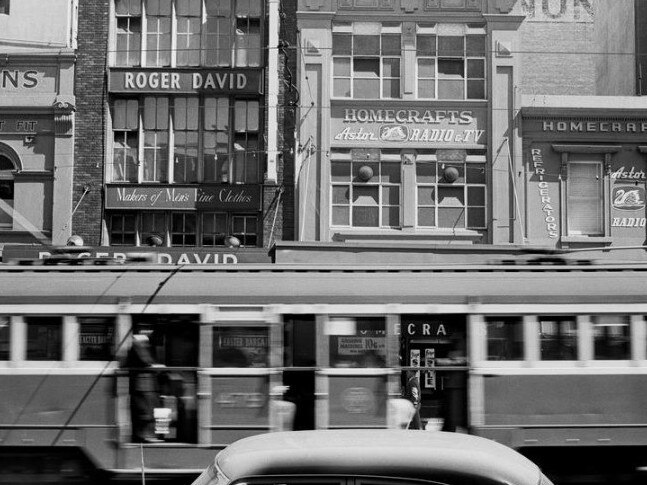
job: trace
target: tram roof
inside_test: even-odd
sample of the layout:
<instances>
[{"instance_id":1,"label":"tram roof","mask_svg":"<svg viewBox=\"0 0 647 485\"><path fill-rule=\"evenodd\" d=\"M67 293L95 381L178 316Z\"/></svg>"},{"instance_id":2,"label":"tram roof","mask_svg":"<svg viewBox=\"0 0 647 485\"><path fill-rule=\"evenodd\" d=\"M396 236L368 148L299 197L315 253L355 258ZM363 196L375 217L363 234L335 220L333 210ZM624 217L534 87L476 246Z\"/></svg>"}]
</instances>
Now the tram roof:
<instances>
[{"instance_id":1,"label":"tram roof","mask_svg":"<svg viewBox=\"0 0 647 485\"><path fill-rule=\"evenodd\" d=\"M647 303L647 265L616 264L589 266L458 266L317 266L289 265L187 266L171 267L163 265L129 266L0 266L0 305L36 303L113 304L125 303L244 305L294 304L393 304L546 303Z\"/></svg>"},{"instance_id":2,"label":"tram roof","mask_svg":"<svg viewBox=\"0 0 647 485\"><path fill-rule=\"evenodd\" d=\"M455 478L461 483L503 483L519 485L538 485L541 474L536 465L515 451L493 441L465 434L403 430L354 430L325 430L272 433L255 436L238 441L216 456L216 465L231 481L245 477L269 475L355 475L412 478L433 480Z\"/></svg>"}]
</instances>

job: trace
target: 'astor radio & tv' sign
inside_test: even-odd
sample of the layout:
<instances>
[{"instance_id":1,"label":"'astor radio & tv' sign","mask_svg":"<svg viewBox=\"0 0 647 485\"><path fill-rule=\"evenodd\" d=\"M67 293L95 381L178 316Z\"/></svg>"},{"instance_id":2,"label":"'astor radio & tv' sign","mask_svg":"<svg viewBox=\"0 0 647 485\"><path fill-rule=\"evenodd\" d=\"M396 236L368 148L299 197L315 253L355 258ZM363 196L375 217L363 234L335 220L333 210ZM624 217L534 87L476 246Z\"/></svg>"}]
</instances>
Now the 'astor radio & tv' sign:
<instances>
[{"instance_id":1,"label":"'astor radio & tv' sign","mask_svg":"<svg viewBox=\"0 0 647 485\"><path fill-rule=\"evenodd\" d=\"M111 69L109 77L109 90L114 93L238 93L259 94L263 92L263 69L200 69L191 71L183 70L155 70Z\"/></svg>"},{"instance_id":2,"label":"'astor radio & tv' sign","mask_svg":"<svg viewBox=\"0 0 647 485\"><path fill-rule=\"evenodd\" d=\"M108 185L106 189L106 209L175 209L179 210L208 209L247 211L256 211L260 209L261 197L261 185L233 185L195 186L180 186L170 185L162 186Z\"/></svg>"},{"instance_id":3,"label":"'astor radio & tv' sign","mask_svg":"<svg viewBox=\"0 0 647 485\"><path fill-rule=\"evenodd\" d=\"M336 107L332 109L331 132L333 145L358 146L365 147L369 144L386 145L397 147L416 147L420 148L443 145L461 146L466 145L481 145L486 143L485 120L485 109L477 109L389 108L372 108Z\"/></svg>"}]
</instances>

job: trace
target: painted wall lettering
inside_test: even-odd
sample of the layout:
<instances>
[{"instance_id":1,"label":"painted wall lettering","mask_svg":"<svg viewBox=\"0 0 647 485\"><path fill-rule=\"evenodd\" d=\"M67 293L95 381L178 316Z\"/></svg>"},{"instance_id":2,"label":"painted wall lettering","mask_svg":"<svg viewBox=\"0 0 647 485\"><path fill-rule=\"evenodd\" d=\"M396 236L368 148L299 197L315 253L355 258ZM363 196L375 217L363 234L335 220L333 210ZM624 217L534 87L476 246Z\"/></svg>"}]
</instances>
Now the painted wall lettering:
<instances>
[{"instance_id":1,"label":"painted wall lettering","mask_svg":"<svg viewBox=\"0 0 647 485\"><path fill-rule=\"evenodd\" d=\"M631 168L627 169L623 166L611 173L611 178L617 180L621 179L622 180L628 179L633 180L647 180L646 173L642 170L637 170L635 166L631 166Z\"/></svg>"},{"instance_id":2,"label":"painted wall lettering","mask_svg":"<svg viewBox=\"0 0 647 485\"><path fill-rule=\"evenodd\" d=\"M559 234L554 210L549 192L549 184L544 179L546 173L541 149L532 149L531 154L534 173L539 179L537 186L541 203L541 210L544 214L544 218L547 233L550 238L557 238Z\"/></svg>"},{"instance_id":3,"label":"painted wall lettering","mask_svg":"<svg viewBox=\"0 0 647 485\"><path fill-rule=\"evenodd\" d=\"M647 218L622 218L614 217L611 226L614 227L640 228L646 227L647 222Z\"/></svg>"},{"instance_id":4,"label":"painted wall lettering","mask_svg":"<svg viewBox=\"0 0 647 485\"><path fill-rule=\"evenodd\" d=\"M542 122L542 131L549 132L606 133L643 133L647 132L647 121L642 121L639 122L635 121L624 122L616 121L590 121L582 120L560 121L552 121L548 120Z\"/></svg>"},{"instance_id":5,"label":"painted wall lettering","mask_svg":"<svg viewBox=\"0 0 647 485\"><path fill-rule=\"evenodd\" d=\"M0 89L19 89L23 88L28 89L35 88L38 84L38 71L32 70L21 71L19 70L0 70Z\"/></svg>"},{"instance_id":6,"label":"painted wall lettering","mask_svg":"<svg viewBox=\"0 0 647 485\"><path fill-rule=\"evenodd\" d=\"M518 6L515 10L526 15L526 21L535 22L579 22L588 23L593 22L595 16L595 12L594 8L595 0L519 0Z\"/></svg>"}]
</instances>

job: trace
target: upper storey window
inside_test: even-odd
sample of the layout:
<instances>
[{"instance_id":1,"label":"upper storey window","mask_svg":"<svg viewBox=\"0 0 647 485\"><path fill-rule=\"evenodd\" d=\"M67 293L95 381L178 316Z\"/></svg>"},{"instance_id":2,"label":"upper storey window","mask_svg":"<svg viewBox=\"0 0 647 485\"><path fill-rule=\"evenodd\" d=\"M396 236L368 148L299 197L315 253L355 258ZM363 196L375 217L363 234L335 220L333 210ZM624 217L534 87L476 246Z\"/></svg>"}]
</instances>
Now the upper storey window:
<instances>
[{"instance_id":1,"label":"upper storey window","mask_svg":"<svg viewBox=\"0 0 647 485\"><path fill-rule=\"evenodd\" d=\"M433 25L418 25L416 39L417 97L427 99L485 99L486 95L485 84L485 71L486 39L484 29L480 27L476 28L460 24L437 24Z\"/></svg>"},{"instance_id":2,"label":"upper storey window","mask_svg":"<svg viewBox=\"0 0 647 485\"><path fill-rule=\"evenodd\" d=\"M204 66L237 67L256 67L261 65L262 58L261 43L261 22L263 1L258 0L115 0L116 28L116 43L115 66L167 67Z\"/></svg>"},{"instance_id":3,"label":"upper storey window","mask_svg":"<svg viewBox=\"0 0 647 485\"><path fill-rule=\"evenodd\" d=\"M367 98L371 99L388 98L401 98L401 23L380 23L356 22L351 24L334 24L333 29L333 96L347 98Z\"/></svg>"}]
</instances>

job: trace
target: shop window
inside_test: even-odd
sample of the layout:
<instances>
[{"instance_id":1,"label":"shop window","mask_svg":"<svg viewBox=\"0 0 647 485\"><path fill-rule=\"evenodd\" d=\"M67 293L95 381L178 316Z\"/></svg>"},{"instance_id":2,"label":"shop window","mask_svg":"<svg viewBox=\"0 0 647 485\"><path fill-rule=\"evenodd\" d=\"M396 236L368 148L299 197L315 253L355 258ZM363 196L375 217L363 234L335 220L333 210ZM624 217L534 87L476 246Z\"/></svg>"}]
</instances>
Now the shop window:
<instances>
[{"instance_id":1,"label":"shop window","mask_svg":"<svg viewBox=\"0 0 647 485\"><path fill-rule=\"evenodd\" d=\"M140 65L142 24L142 13L141 0L115 0L116 26L116 66L135 66Z\"/></svg>"},{"instance_id":2,"label":"shop window","mask_svg":"<svg viewBox=\"0 0 647 485\"><path fill-rule=\"evenodd\" d=\"M118 213L109 215L110 245L127 245L132 246L136 244L136 215L133 213Z\"/></svg>"},{"instance_id":3,"label":"shop window","mask_svg":"<svg viewBox=\"0 0 647 485\"><path fill-rule=\"evenodd\" d=\"M258 241L258 219L256 216L246 215L234 215L232 218L232 235L238 239L243 246L256 246Z\"/></svg>"},{"instance_id":4,"label":"shop window","mask_svg":"<svg viewBox=\"0 0 647 485\"><path fill-rule=\"evenodd\" d=\"M165 246L184 247L188 246L221 247L226 246L227 236L234 236L240 241L241 246L256 247L259 241L259 219L257 215L219 212L203 212L199 213L189 212L156 211L154 212L138 212L112 213L108 215L110 238L110 245Z\"/></svg>"},{"instance_id":5,"label":"shop window","mask_svg":"<svg viewBox=\"0 0 647 485\"><path fill-rule=\"evenodd\" d=\"M167 234L166 212L145 212L140 214L141 228L139 233L141 245L149 246L166 246Z\"/></svg>"},{"instance_id":6,"label":"shop window","mask_svg":"<svg viewBox=\"0 0 647 485\"><path fill-rule=\"evenodd\" d=\"M417 97L425 99L485 99L486 95L485 89L486 81L485 70L486 38L484 29L479 27L472 27L456 24L438 24L430 25L418 24L417 29L416 41L417 77Z\"/></svg>"},{"instance_id":7,"label":"shop window","mask_svg":"<svg viewBox=\"0 0 647 485\"><path fill-rule=\"evenodd\" d=\"M401 166L399 161L395 162L374 160L369 162L362 160L359 156L351 161L332 161L331 166L332 194L332 226L369 227L400 227L401 181Z\"/></svg>"},{"instance_id":8,"label":"shop window","mask_svg":"<svg viewBox=\"0 0 647 485\"><path fill-rule=\"evenodd\" d=\"M264 158L261 143L261 104L254 100L231 100L225 97L177 97L173 98L148 96L141 99L116 99L113 103L113 165L111 182L155 182L194 183L203 182L260 184ZM139 147L138 140L143 140L143 146ZM174 142L169 146L171 135ZM173 162L169 167L169 157Z\"/></svg>"},{"instance_id":9,"label":"shop window","mask_svg":"<svg viewBox=\"0 0 647 485\"><path fill-rule=\"evenodd\" d=\"M109 361L113 359L114 355L114 343L115 319L112 317L93 317L78 317L79 329L79 361Z\"/></svg>"},{"instance_id":10,"label":"shop window","mask_svg":"<svg viewBox=\"0 0 647 485\"><path fill-rule=\"evenodd\" d=\"M508 361L523 360L523 326L521 317L486 317L486 323L487 345L487 360L500 361Z\"/></svg>"},{"instance_id":11,"label":"shop window","mask_svg":"<svg viewBox=\"0 0 647 485\"><path fill-rule=\"evenodd\" d=\"M417 227L422 228L446 228L481 229L486 227L486 187L485 156L468 153L463 150L438 150L435 155L420 154L416 162L417 208Z\"/></svg>"},{"instance_id":12,"label":"shop window","mask_svg":"<svg viewBox=\"0 0 647 485\"><path fill-rule=\"evenodd\" d=\"M213 335L213 367L231 367L248 368L253 367L264 368L269 367L269 348L270 336L268 327L241 327L237 326L230 328L214 328Z\"/></svg>"},{"instance_id":13,"label":"shop window","mask_svg":"<svg viewBox=\"0 0 647 485\"><path fill-rule=\"evenodd\" d=\"M0 361L5 361L10 359L10 318L7 316L0 316Z\"/></svg>"},{"instance_id":14,"label":"shop window","mask_svg":"<svg viewBox=\"0 0 647 485\"><path fill-rule=\"evenodd\" d=\"M115 65L120 66L133 66L144 65L148 67L214 66L257 67L262 64L262 10L263 2L246 0L115 0L116 30L115 34L116 44Z\"/></svg>"},{"instance_id":15,"label":"shop window","mask_svg":"<svg viewBox=\"0 0 647 485\"><path fill-rule=\"evenodd\" d=\"M120 99L115 101L113 115L113 162L112 179L116 182L138 182L138 128L139 106L138 100L134 99Z\"/></svg>"},{"instance_id":16,"label":"shop window","mask_svg":"<svg viewBox=\"0 0 647 485\"><path fill-rule=\"evenodd\" d=\"M604 186L603 165L601 161L591 160L583 160L581 156L575 160L569 160L568 167L568 174L566 186L567 198L567 232L569 236L604 236L605 231L604 224Z\"/></svg>"},{"instance_id":17,"label":"shop window","mask_svg":"<svg viewBox=\"0 0 647 485\"><path fill-rule=\"evenodd\" d=\"M11 160L6 156L0 153L0 229L12 229L13 225L14 197L14 177L15 167Z\"/></svg>"},{"instance_id":18,"label":"shop window","mask_svg":"<svg viewBox=\"0 0 647 485\"><path fill-rule=\"evenodd\" d=\"M225 238L228 234L227 229L227 213L210 212L201 214L202 222L202 246L225 246Z\"/></svg>"},{"instance_id":19,"label":"shop window","mask_svg":"<svg viewBox=\"0 0 647 485\"><path fill-rule=\"evenodd\" d=\"M62 317L25 317L27 329L27 360L48 361L57 361L62 360Z\"/></svg>"},{"instance_id":20,"label":"shop window","mask_svg":"<svg viewBox=\"0 0 647 485\"><path fill-rule=\"evenodd\" d=\"M539 317L540 346L541 360L577 360L577 324L575 318L571 317Z\"/></svg>"},{"instance_id":21,"label":"shop window","mask_svg":"<svg viewBox=\"0 0 647 485\"><path fill-rule=\"evenodd\" d=\"M5 15L9 15L10 11L10 0L0 0L0 15L4 14Z\"/></svg>"},{"instance_id":22,"label":"shop window","mask_svg":"<svg viewBox=\"0 0 647 485\"><path fill-rule=\"evenodd\" d=\"M351 24L341 23L333 25L333 97L378 99L383 98L401 98L401 23L382 23L356 22Z\"/></svg>"},{"instance_id":23,"label":"shop window","mask_svg":"<svg viewBox=\"0 0 647 485\"><path fill-rule=\"evenodd\" d=\"M630 326L629 317L625 315L603 315L594 317L593 327L594 345L594 358L597 360L627 360L631 358L630 333Z\"/></svg>"},{"instance_id":24,"label":"shop window","mask_svg":"<svg viewBox=\"0 0 647 485\"><path fill-rule=\"evenodd\" d=\"M172 214L171 237L171 242L172 246L195 246L197 237L196 217L195 213L177 212Z\"/></svg>"}]
</instances>

